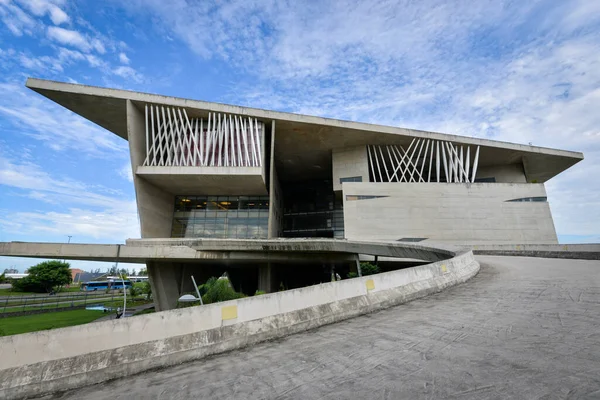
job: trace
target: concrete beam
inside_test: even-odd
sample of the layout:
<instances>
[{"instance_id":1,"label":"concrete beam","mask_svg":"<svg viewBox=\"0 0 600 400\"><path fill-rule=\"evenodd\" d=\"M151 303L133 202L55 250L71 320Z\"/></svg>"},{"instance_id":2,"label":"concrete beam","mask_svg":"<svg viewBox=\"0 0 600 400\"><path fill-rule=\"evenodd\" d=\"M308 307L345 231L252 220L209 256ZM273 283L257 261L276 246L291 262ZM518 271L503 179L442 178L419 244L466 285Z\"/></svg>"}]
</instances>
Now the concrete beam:
<instances>
[{"instance_id":1,"label":"concrete beam","mask_svg":"<svg viewBox=\"0 0 600 400\"><path fill-rule=\"evenodd\" d=\"M201 262L205 260L215 261L222 260L246 260L249 255L244 253L252 253L254 259L268 261L277 259L274 255L293 255L291 259L308 254L322 256L364 254L400 258L411 258L430 261L446 260L466 248L443 245L425 245L413 243L385 242L370 242L328 239L258 239L254 240L238 239L129 239L125 245L7 242L0 242L0 255L5 256L100 261L115 261L141 263L152 261L186 261Z\"/></svg>"},{"instance_id":2,"label":"concrete beam","mask_svg":"<svg viewBox=\"0 0 600 400\"><path fill-rule=\"evenodd\" d=\"M278 144L278 157L282 160L289 161L300 167L289 171L305 178L311 171L310 166L319 165L324 173L331 168L331 149L372 144L405 144L414 138L448 141L468 145L481 146L481 166L489 165L510 164L527 157L527 174L529 179L544 182L583 159L582 153L468 137L408 129L279 112L150 94L115 89L111 89L28 78L26 86L37 92L109 130L123 138L128 138L125 120L125 109L127 101L140 105L155 104L185 108L191 117L205 117L210 112L226 113L254 117L264 122L275 121L281 134Z\"/></svg>"}]
</instances>

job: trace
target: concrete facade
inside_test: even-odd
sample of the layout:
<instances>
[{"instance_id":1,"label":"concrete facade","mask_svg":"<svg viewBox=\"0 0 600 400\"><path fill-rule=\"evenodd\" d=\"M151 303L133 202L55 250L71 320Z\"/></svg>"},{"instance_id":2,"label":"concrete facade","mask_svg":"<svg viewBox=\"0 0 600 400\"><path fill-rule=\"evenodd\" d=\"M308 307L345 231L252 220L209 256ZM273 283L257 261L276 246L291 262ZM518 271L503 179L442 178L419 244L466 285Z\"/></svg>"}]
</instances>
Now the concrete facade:
<instances>
[{"instance_id":1,"label":"concrete facade","mask_svg":"<svg viewBox=\"0 0 600 400\"><path fill-rule=\"evenodd\" d=\"M129 142L134 183L143 239L167 239L172 238L242 240L288 239L300 237L382 241L393 241L405 238L463 244L556 243L557 239L543 183L583 159L582 153L451 135L284 113L148 94L29 79L28 87L118 135ZM199 276L226 270L243 277L246 288L273 290L278 271L301 281L304 275L311 274L313 282L321 282L329 269L348 270L348 257L373 254L356 249L343 257L328 252L300 253L296 242L290 242L285 254L270 251L272 243L256 251L241 248L231 251L182 248L180 253L171 242L148 249L119 248L121 259L128 252L136 253L147 265L160 310L171 309L188 284L190 271ZM159 258L145 257L158 249L164 253ZM192 255L194 264L187 257L180 258L181 252ZM495 183L472 183L484 178Z\"/></svg>"},{"instance_id":2,"label":"concrete facade","mask_svg":"<svg viewBox=\"0 0 600 400\"><path fill-rule=\"evenodd\" d=\"M366 146L356 146L358 147L332 149L332 172L333 190L338 191L342 189L342 184L339 179L360 177L362 182L369 182L369 177L367 153Z\"/></svg>"},{"instance_id":3,"label":"concrete facade","mask_svg":"<svg viewBox=\"0 0 600 400\"><path fill-rule=\"evenodd\" d=\"M482 167L478 169L476 179L488 179L493 178L498 183L527 183L527 180L522 163L515 163L517 164L498 165L496 166Z\"/></svg>"},{"instance_id":4,"label":"concrete facade","mask_svg":"<svg viewBox=\"0 0 600 400\"><path fill-rule=\"evenodd\" d=\"M344 183L344 212L346 238L352 239L363 238L369 240L393 241L405 238L420 238L435 242L461 243L472 245L483 243L505 244L512 243L558 243L548 202L521 202L509 201L515 199L547 196L542 184L510 184L488 183L459 184L439 183L406 183L401 185L390 183L363 184L359 183ZM357 200L348 200L348 196L379 196L376 198Z\"/></svg>"}]
</instances>

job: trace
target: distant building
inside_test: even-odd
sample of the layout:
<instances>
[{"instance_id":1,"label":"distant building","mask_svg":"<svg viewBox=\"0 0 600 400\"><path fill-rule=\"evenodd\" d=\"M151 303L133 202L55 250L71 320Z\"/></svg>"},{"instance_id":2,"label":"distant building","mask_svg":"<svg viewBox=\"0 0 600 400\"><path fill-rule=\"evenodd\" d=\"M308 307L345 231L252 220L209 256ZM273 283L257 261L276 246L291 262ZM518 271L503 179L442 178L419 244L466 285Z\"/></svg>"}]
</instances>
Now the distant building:
<instances>
[{"instance_id":1,"label":"distant building","mask_svg":"<svg viewBox=\"0 0 600 400\"><path fill-rule=\"evenodd\" d=\"M81 274L86 272L80 269L75 268L71 268L72 280L74 283L77 282L76 278L78 274Z\"/></svg>"},{"instance_id":2,"label":"distant building","mask_svg":"<svg viewBox=\"0 0 600 400\"><path fill-rule=\"evenodd\" d=\"M108 274L109 273L92 273L84 271L81 271L74 276L73 282L80 283L82 282L97 281L107 280Z\"/></svg>"},{"instance_id":3,"label":"distant building","mask_svg":"<svg viewBox=\"0 0 600 400\"><path fill-rule=\"evenodd\" d=\"M5 278L14 279L14 280L21 279L29 275L26 273L7 273L6 275L5 273Z\"/></svg>"}]
</instances>

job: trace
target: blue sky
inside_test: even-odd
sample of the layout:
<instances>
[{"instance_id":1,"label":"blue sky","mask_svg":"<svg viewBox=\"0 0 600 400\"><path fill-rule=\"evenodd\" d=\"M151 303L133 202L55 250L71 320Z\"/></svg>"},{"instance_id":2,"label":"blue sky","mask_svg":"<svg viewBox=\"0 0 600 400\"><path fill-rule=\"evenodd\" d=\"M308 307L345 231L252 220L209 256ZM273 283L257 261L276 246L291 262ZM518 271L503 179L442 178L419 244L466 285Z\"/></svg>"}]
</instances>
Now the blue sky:
<instances>
[{"instance_id":1,"label":"blue sky","mask_svg":"<svg viewBox=\"0 0 600 400\"><path fill-rule=\"evenodd\" d=\"M140 236L126 142L26 89L23 84L29 76L367 122L581 151L587 159L546 184L556 227L561 242L600 242L600 2L587 0L551 1L455 1L445 0L401 1L235 1L136 0L126 1L0 0L0 241L67 241L90 243L122 243L125 239ZM0 258L0 270L13 265L23 270L36 260ZM74 267L106 268L106 263L73 262Z\"/></svg>"}]
</instances>

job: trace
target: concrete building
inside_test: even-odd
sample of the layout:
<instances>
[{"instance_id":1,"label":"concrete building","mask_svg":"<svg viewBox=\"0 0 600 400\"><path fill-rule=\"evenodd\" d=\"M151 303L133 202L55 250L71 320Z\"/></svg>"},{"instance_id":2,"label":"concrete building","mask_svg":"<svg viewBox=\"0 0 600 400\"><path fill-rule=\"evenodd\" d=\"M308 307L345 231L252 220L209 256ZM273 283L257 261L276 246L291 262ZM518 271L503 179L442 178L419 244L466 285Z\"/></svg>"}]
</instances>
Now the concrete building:
<instances>
[{"instance_id":1,"label":"concrete building","mask_svg":"<svg viewBox=\"0 0 600 400\"><path fill-rule=\"evenodd\" d=\"M544 185L546 181L583 159L582 153L429 132L314 117L141 93L32 79L28 79L26 86L128 141L143 239L192 238L230 239L331 238L371 241L441 242L451 244L549 244L558 242ZM199 279L220 273L225 267L234 269L230 275L237 287L249 292L258 288L270 291L282 284L282 276L295 276L293 281L300 286L311 267L304 262L301 269L273 263L246 263L242 260L207 264L181 263L175 259L171 262L149 262L147 266L156 294L170 298L161 308L171 308L175 295L187 290L187 275L194 274ZM159 282L172 282L170 294L158 287ZM315 271L323 270L322 260L315 256ZM326 261L352 265L348 259Z\"/></svg>"}]
</instances>

